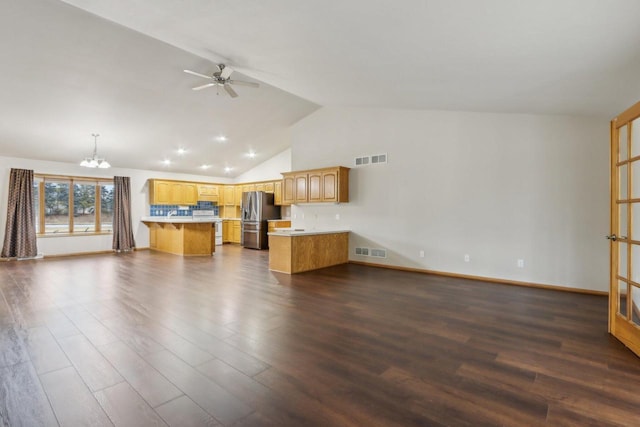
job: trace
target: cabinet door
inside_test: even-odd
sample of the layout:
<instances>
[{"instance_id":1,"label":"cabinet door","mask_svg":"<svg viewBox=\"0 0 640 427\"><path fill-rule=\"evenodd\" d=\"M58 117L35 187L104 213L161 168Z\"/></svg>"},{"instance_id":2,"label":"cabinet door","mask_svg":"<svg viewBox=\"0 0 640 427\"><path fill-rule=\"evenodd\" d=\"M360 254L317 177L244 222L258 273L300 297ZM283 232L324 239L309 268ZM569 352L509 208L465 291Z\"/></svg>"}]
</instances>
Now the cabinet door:
<instances>
[{"instance_id":1,"label":"cabinet door","mask_svg":"<svg viewBox=\"0 0 640 427\"><path fill-rule=\"evenodd\" d=\"M169 182L163 181L154 181L154 193L153 200L150 204L158 204L162 205L162 204L166 205L171 204L171 186Z\"/></svg>"},{"instance_id":2,"label":"cabinet door","mask_svg":"<svg viewBox=\"0 0 640 427\"><path fill-rule=\"evenodd\" d=\"M295 203L307 202L308 200L307 186L308 180L308 174L301 174L294 177L295 189Z\"/></svg>"},{"instance_id":3,"label":"cabinet door","mask_svg":"<svg viewBox=\"0 0 640 427\"><path fill-rule=\"evenodd\" d=\"M243 190L242 186L238 185L239 186L235 186L234 192L235 200L235 206L240 206L242 201L242 194Z\"/></svg>"},{"instance_id":4,"label":"cabinet door","mask_svg":"<svg viewBox=\"0 0 640 427\"><path fill-rule=\"evenodd\" d=\"M283 204L282 199L282 181L278 181L274 182L274 204L277 205L281 205Z\"/></svg>"},{"instance_id":5,"label":"cabinet door","mask_svg":"<svg viewBox=\"0 0 640 427\"><path fill-rule=\"evenodd\" d=\"M241 241L241 222L239 221L233 221L233 237L232 239L233 243L240 243Z\"/></svg>"},{"instance_id":6,"label":"cabinet door","mask_svg":"<svg viewBox=\"0 0 640 427\"><path fill-rule=\"evenodd\" d=\"M328 171L326 172L322 172L321 187L322 201L331 202L338 202L338 171Z\"/></svg>"},{"instance_id":7,"label":"cabinet door","mask_svg":"<svg viewBox=\"0 0 640 427\"><path fill-rule=\"evenodd\" d=\"M319 172L313 172L308 174L308 202L318 202L322 201L323 191L323 174Z\"/></svg>"},{"instance_id":8,"label":"cabinet door","mask_svg":"<svg viewBox=\"0 0 640 427\"><path fill-rule=\"evenodd\" d=\"M265 191L264 186L264 184L262 183L258 183L260 184L255 184L255 191Z\"/></svg>"},{"instance_id":9,"label":"cabinet door","mask_svg":"<svg viewBox=\"0 0 640 427\"><path fill-rule=\"evenodd\" d=\"M179 200L178 204L189 205L197 205L198 195L197 185L194 183L185 183L181 185L181 196L177 199Z\"/></svg>"},{"instance_id":10,"label":"cabinet door","mask_svg":"<svg viewBox=\"0 0 640 427\"><path fill-rule=\"evenodd\" d=\"M236 205L235 204L235 186L225 186L224 189L224 204L230 206Z\"/></svg>"},{"instance_id":11,"label":"cabinet door","mask_svg":"<svg viewBox=\"0 0 640 427\"><path fill-rule=\"evenodd\" d=\"M282 186L283 184L282 195L282 205L290 205L295 202L295 193L294 180L294 176L284 176Z\"/></svg>"},{"instance_id":12,"label":"cabinet door","mask_svg":"<svg viewBox=\"0 0 640 427\"><path fill-rule=\"evenodd\" d=\"M270 182L268 183L264 183L264 191L268 193L274 193L274 182Z\"/></svg>"},{"instance_id":13,"label":"cabinet door","mask_svg":"<svg viewBox=\"0 0 640 427\"><path fill-rule=\"evenodd\" d=\"M222 232L223 242L230 242L231 240L231 221L223 220L222 225Z\"/></svg>"},{"instance_id":14,"label":"cabinet door","mask_svg":"<svg viewBox=\"0 0 640 427\"><path fill-rule=\"evenodd\" d=\"M218 186L205 184L197 184L197 200L202 201L209 201L213 202L215 201L219 201L219 197ZM188 191L188 189L185 193L185 198Z\"/></svg>"}]
</instances>

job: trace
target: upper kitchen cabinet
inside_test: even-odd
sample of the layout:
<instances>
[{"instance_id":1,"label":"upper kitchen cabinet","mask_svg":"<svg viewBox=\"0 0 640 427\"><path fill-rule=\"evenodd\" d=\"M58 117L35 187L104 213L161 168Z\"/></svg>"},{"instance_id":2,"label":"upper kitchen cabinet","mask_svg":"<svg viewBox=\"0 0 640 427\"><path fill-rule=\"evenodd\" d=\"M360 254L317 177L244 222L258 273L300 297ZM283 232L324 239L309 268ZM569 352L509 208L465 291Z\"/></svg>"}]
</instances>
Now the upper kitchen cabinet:
<instances>
[{"instance_id":1,"label":"upper kitchen cabinet","mask_svg":"<svg viewBox=\"0 0 640 427\"><path fill-rule=\"evenodd\" d=\"M197 184L197 189L198 193L197 200L202 201L219 202L219 188L217 185L205 184Z\"/></svg>"},{"instance_id":2,"label":"upper kitchen cabinet","mask_svg":"<svg viewBox=\"0 0 640 427\"><path fill-rule=\"evenodd\" d=\"M236 185L234 190L235 202L235 206L240 206L242 201L242 198L243 186L239 185Z\"/></svg>"},{"instance_id":3,"label":"upper kitchen cabinet","mask_svg":"<svg viewBox=\"0 0 640 427\"><path fill-rule=\"evenodd\" d=\"M149 196L150 204L157 205L193 205L197 204L198 198L198 188L196 183L181 182L160 180L154 180L149 180Z\"/></svg>"},{"instance_id":4,"label":"upper kitchen cabinet","mask_svg":"<svg viewBox=\"0 0 640 427\"><path fill-rule=\"evenodd\" d=\"M224 194L223 199L225 207L226 206L233 206L236 204L235 201L235 191L236 187L231 185L228 185L224 186Z\"/></svg>"},{"instance_id":5,"label":"upper kitchen cabinet","mask_svg":"<svg viewBox=\"0 0 640 427\"><path fill-rule=\"evenodd\" d=\"M318 169L303 171L296 171L283 174L282 205L298 203L313 203L322 202L345 203L349 201L349 168L339 166L335 167Z\"/></svg>"},{"instance_id":6,"label":"upper kitchen cabinet","mask_svg":"<svg viewBox=\"0 0 640 427\"><path fill-rule=\"evenodd\" d=\"M278 205L282 205L284 204L282 198L282 189L283 181L276 181L273 183L274 187L274 204L278 206Z\"/></svg>"}]
</instances>

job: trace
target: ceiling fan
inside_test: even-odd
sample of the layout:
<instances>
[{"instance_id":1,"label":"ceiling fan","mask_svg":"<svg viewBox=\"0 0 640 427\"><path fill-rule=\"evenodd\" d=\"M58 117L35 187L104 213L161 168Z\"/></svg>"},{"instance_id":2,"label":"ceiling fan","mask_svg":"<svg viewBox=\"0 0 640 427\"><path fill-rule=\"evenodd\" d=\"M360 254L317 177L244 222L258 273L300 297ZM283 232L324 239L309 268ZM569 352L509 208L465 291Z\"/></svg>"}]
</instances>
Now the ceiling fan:
<instances>
[{"instance_id":1,"label":"ceiling fan","mask_svg":"<svg viewBox=\"0 0 640 427\"><path fill-rule=\"evenodd\" d=\"M230 77L234 70L224 64L219 64L215 66L215 70L211 76L185 69L184 72L189 74L211 80L211 82L198 86L192 88L192 90L199 90L214 86L218 89L221 85L229 95L234 98L239 96L231 86L232 85L238 85L259 88L259 83L236 80L232 80Z\"/></svg>"}]
</instances>

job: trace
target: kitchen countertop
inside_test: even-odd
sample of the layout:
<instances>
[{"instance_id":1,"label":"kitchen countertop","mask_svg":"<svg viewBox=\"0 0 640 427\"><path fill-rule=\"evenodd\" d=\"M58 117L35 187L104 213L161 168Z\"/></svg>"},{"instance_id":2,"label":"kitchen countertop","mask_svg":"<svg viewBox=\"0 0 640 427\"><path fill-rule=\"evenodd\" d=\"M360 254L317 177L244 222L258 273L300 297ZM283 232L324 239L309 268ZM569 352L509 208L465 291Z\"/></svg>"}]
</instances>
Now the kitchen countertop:
<instances>
[{"instance_id":1,"label":"kitchen countertop","mask_svg":"<svg viewBox=\"0 0 640 427\"><path fill-rule=\"evenodd\" d=\"M320 229L310 230L291 228L276 228L276 231L268 233L269 236L304 236L313 235L330 234L349 233L351 230L322 230Z\"/></svg>"},{"instance_id":2,"label":"kitchen countertop","mask_svg":"<svg viewBox=\"0 0 640 427\"><path fill-rule=\"evenodd\" d=\"M289 218L283 218L281 219L270 219L266 221L271 222L278 222L287 221L291 221L291 219Z\"/></svg>"},{"instance_id":3,"label":"kitchen countertop","mask_svg":"<svg viewBox=\"0 0 640 427\"><path fill-rule=\"evenodd\" d=\"M220 218L198 218L194 219L193 217L175 216L168 217L164 216L145 216L140 219L144 222L169 223L212 223L217 222L223 220Z\"/></svg>"}]
</instances>

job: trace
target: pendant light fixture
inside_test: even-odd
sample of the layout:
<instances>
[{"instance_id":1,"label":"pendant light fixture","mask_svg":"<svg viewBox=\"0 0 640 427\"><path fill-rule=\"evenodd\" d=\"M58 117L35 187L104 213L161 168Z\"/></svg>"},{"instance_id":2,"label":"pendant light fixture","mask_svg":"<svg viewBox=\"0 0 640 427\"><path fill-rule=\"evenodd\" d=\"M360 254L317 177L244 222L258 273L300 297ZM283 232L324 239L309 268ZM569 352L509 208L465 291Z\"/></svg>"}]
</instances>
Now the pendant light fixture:
<instances>
[{"instance_id":1,"label":"pendant light fixture","mask_svg":"<svg viewBox=\"0 0 640 427\"><path fill-rule=\"evenodd\" d=\"M104 159L97 157L97 139L99 136L99 134L91 134L94 138L94 147L93 156L90 158L85 158L80 164L80 166L92 168L109 168L112 166Z\"/></svg>"}]
</instances>

